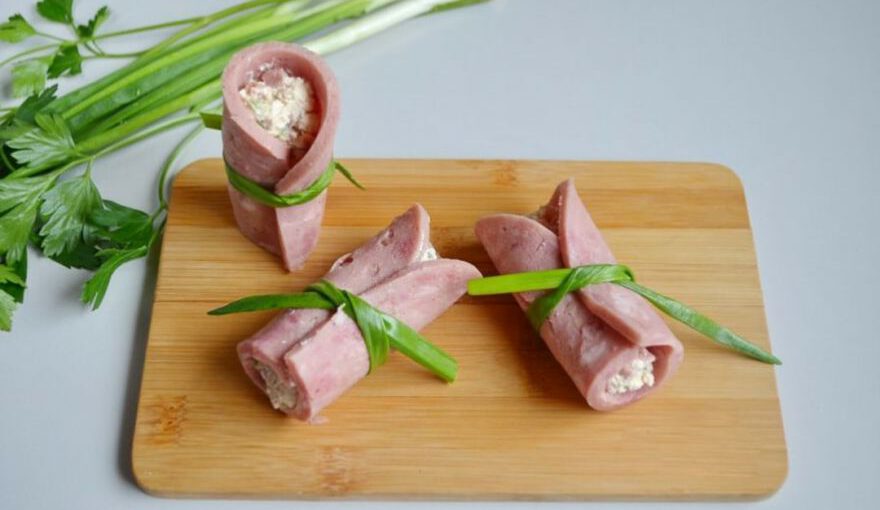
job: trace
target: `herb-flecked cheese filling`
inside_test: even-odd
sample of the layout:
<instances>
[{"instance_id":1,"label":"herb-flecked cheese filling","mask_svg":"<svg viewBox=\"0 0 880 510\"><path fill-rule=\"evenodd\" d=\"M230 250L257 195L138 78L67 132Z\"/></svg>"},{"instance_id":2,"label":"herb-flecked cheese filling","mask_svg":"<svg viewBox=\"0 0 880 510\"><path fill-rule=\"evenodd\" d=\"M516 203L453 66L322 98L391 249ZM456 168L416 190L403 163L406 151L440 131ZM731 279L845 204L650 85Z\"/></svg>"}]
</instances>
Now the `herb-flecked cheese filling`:
<instances>
[{"instance_id":1,"label":"herb-flecked cheese filling","mask_svg":"<svg viewBox=\"0 0 880 510\"><path fill-rule=\"evenodd\" d=\"M265 66L260 69L259 77L252 77L239 92L242 99L252 112L257 123L272 136L298 149L307 149L314 140L318 126L318 104L312 85L301 77L291 75L285 70L270 66ZM272 80L266 80L266 76L272 76Z\"/></svg>"}]
</instances>

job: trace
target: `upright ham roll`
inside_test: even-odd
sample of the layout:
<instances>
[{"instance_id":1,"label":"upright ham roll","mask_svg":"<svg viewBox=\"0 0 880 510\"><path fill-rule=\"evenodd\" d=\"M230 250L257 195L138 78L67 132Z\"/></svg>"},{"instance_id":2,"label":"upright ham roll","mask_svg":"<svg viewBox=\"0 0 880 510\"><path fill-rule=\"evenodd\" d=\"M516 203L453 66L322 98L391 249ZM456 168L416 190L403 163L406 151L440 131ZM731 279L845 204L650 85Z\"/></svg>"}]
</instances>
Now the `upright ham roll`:
<instances>
[{"instance_id":1,"label":"upright ham roll","mask_svg":"<svg viewBox=\"0 0 880 510\"><path fill-rule=\"evenodd\" d=\"M539 334L592 408L602 411L613 410L637 401L658 388L676 371L683 358L683 347L649 303L633 292L610 284L602 284L588 287L565 297L542 326ZM502 214L481 219L476 226L476 234L500 274L535 271L602 263L617 263L577 194L570 179L559 186L548 204L531 217ZM516 303L525 311L541 292L515 294Z\"/></svg>"},{"instance_id":2,"label":"upright ham roll","mask_svg":"<svg viewBox=\"0 0 880 510\"><path fill-rule=\"evenodd\" d=\"M370 364L363 338L355 323L342 311L331 312L314 309L285 310L256 333L238 345L238 354L244 370L257 386L266 393L275 408L289 415L305 420L311 419L368 373ZM418 203L398 217L385 229L356 250L339 258L323 278L340 288L358 294L371 305L419 331L465 294L467 281L481 276L472 265L462 261L439 258L430 241L429 215Z\"/></svg>"},{"instance_id":3,"label":"upright ham roll","mask_svg":"<svg viewBox=\"0 0 880 510\"><path fill-rule=\"evenodd\" d=\"M321 175L332 160L333 144L340 113L338 88L334 75L317 55L297 45L277 42L269 42L252 46L234 55L223 73L222 84L224 108L222 130L224 160L238 173L282 196L304 190ZM274 208L257 201L242 193L230 184L228 188L234 215L240 231L254 243L279 256L288 270L297 269L303 264L317 242L326 200L326 191L306 203L287 207Z\"/></svg>"}]
</instances>

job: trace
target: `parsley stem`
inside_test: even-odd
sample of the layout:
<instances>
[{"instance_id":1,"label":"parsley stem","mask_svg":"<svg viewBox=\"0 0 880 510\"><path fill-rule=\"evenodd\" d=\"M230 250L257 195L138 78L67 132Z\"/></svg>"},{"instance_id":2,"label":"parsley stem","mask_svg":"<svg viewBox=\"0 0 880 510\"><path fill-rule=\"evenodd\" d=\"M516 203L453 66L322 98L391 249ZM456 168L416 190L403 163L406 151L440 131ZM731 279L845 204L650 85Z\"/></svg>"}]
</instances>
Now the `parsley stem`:
<instances>
[{"instance_id":1,"label":"parsley stem","mask_svg":"<svg viewBox=\"0 0 880 510\"><path fill-rule=\"evenodd\" d=\"M59 42L63 44L69 44L75 42L70 40L59 37L52 34L47 33L40 31L35 31L34 34L39 36Z\"/></svg>"},{"instance_id":2,"label":"parsley stem","mask_svg":"<svg viewBox=\"0 0 880 510\"><path fill-rule=\"evenodd\" d=\"M1 61L0 62L0 68L22 57L50 49L53 49L57 47L57 44L47 44L33 47L13 55Z\"/></svg>"},{"instance_id":3,"label":"parsley stem","mask_svg":"<svg viewBox=\"0 0 880 510\"><path fill-rule=\"evenodd\" d=\"M105 59L119 59L134 58L139 56L143 54L143 52L121 53L111 53L101 52L90 56L86 56L82 57L82 60Z\"/></svg>"},{"instance_id":4,"label":"parsley stem","mask_svg":"<svg viewBox=\"0 0 880 510\"><path fill-rule=\"evenodd\" d=\"M160 171L158 182L158 191L159 209L157 212L168 209L167 192L167 184L168 176L172 167L184 149L204 131L204 127L200 124L188 133L175 147L166 159Z\"/></svg>"}]
</instances>

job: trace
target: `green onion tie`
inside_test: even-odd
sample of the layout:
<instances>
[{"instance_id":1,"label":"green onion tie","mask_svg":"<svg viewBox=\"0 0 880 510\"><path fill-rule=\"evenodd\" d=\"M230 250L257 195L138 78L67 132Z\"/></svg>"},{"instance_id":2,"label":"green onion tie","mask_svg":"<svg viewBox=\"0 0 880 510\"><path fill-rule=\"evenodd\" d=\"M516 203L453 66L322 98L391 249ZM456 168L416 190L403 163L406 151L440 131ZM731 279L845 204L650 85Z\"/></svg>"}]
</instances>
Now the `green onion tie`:
<instances>
[{"instance_id":1,"label":"green onion tie","mask_svg":"<svg viewBox=\"0 0 880 510\"><path fill-rule=\"evenodd\" d=\"M458 367L456 360L430 342L404 323L374 307L358 296L345 290L340 289L326 279L308 287L305 292L296 294L264 295L243 298L216 309L209 311L209 315L219 315L264 310L291 309L309 309L340 310L346 313L356 324L364 340L370 361L370 372L386 362L391 347L400 352L447 382L452 382L456 378Z\"/></svg>"}]
</instances>

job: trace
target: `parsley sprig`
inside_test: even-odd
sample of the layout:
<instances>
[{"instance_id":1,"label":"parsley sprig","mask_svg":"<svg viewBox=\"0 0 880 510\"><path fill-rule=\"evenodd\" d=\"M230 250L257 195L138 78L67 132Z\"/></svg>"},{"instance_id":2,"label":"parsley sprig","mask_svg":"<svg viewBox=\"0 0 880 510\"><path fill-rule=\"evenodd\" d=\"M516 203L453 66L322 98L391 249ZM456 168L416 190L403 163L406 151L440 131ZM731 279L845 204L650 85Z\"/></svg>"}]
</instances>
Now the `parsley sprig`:
<instances>
[{"instance_id":1,"label":"parsley sprig","mask_svg":"<svg viewBox=\"0 0 880 510\"><path fill-rule=\"evenodd\" d=\"M104 6L86 18L76 15L73 0L40 0L35 6L41 22L14 13L0 24L0 45L29 45L0 62L0 71L10 70L13 96L24 98L17 107L0 107L0 329L8 331L15 306L24 296L28 244L59 264L95 271L84 287L82 299L94 308L101 305L114 272L125 263L149 254L164 228L167 205L164 187L174 160L197 133L187 135L160 171L160 202L152 214L122 206L102 197L91 178L92 165L104 155L199 120L199 114L221 98L220 76L231 54L260 41L297 41L321 33L304 44L318 53L335 51L439 6L457 7L474 2L435 0L248 0L203 16L114 31L107 30L112 12ZM88 59L117 58L131 60L120 68L63 95L58 95L57 79L82 73ZM154 30L172 31L162 42L135 53L110 53L101 46L113 39Z\"/></svg>"}]
</instances>

